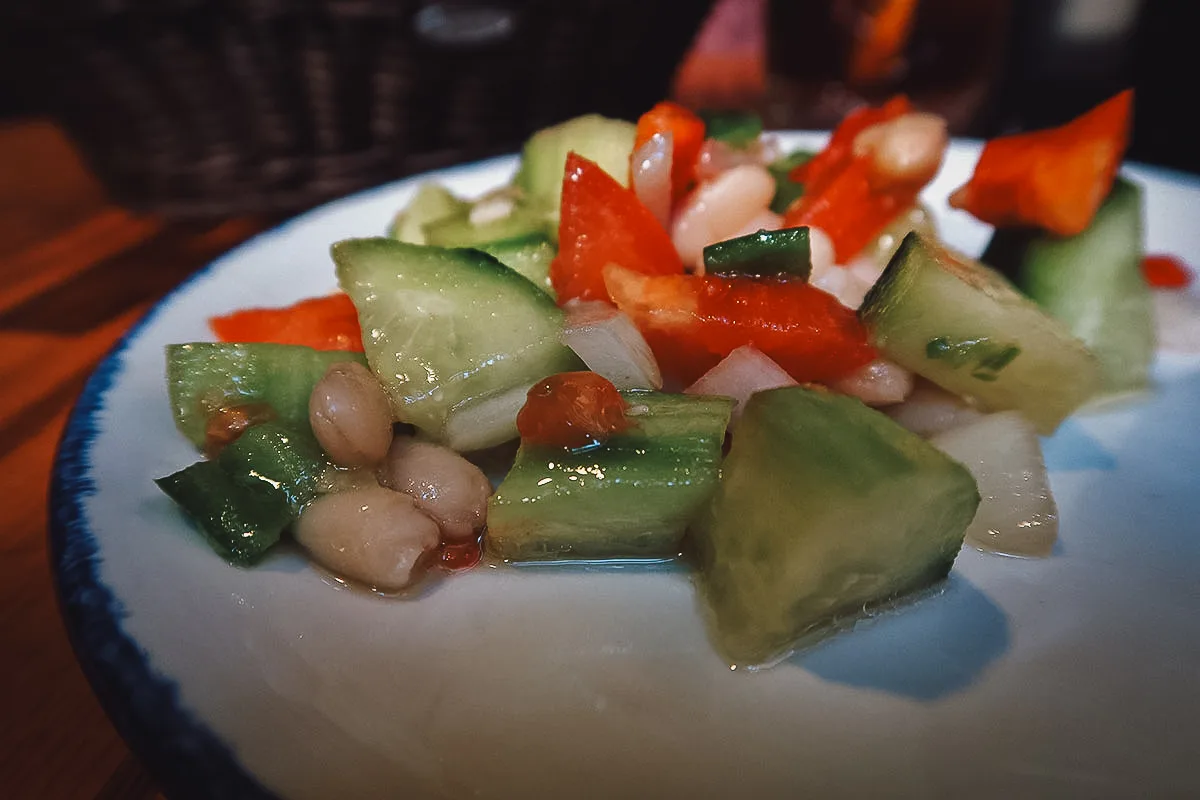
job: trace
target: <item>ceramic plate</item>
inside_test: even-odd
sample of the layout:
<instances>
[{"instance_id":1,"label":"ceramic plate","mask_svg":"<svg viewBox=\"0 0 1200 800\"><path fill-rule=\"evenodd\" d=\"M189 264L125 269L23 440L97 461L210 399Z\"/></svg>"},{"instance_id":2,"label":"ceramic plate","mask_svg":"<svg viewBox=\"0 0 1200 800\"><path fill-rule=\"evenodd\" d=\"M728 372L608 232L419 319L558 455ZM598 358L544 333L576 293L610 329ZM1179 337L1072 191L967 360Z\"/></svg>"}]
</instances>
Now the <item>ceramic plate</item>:
<instances>
[{"instance_id":1,"label":"ceramic plate","mask_svg":"<svg viewBox=\"0 0 1200 800\"><path fill-rule=\"evenodd\" d=\"M389 601L334 586L294 552L278 553L250 571L226 566L151 482L195 460L196 454L172 426L164 383L163 345L208 338L205 318L243 306L285 304L335 288L328 246L339 238L379 234L415 189L415 179L383 187L317 209L232 251L167 298L102 362L69 422L54 474L52 547L63 611L78 657L116 726L171 795L200 797L679 798L885 796L1061 797L1200 796L1200 491L1200 358L1161 357L1155 367L1156 391L1128 406L1070 419L1044 446L1062 521L1060 544L1051 558L1024 561L964 550L942 592L900 612L880 616L767 672L734 672L709 649L687 574L672 569L479 569L446 581L417 602ZM1126 171L1146 188L1148 246L1200 264L1200 180L1133 166ZM989 229L944 205L947 193L968 177L979 146L957 142L928 196L946 240L970 253L982 250ZM503 158L428 176L472 196L507 180L516 161ZM787 144L818 145L822 137L795 135Z\"/></svg>"}]
</instances>

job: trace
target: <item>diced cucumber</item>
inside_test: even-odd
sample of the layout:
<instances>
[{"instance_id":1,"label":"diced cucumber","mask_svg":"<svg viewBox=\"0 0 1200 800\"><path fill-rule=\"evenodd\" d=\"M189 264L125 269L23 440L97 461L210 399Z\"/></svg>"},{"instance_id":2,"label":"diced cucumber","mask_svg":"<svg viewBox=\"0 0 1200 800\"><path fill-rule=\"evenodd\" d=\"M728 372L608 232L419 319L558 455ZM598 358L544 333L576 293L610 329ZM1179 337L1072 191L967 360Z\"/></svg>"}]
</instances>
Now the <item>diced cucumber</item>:
<instances>
[{"instance_id":1,"label":"diced cucumber","mask_svg":"<svg viewBox=\"0 0 1200 800\"><path fill-rule=\"evenodd\" d=\"M596 163L623 185L628 185L629 161L633 148L637 128L630 122L608 118L590 113L538 131L524 144L520 166L513 183L525 191L528 199L536 206L556 213L559 207L567 153L572 151Z\"/></svg>"},{"instance_id":2,"label":"diced cucumber","mask_svg":"<svg viewBox=\"0 0 1200 800\"><path fill-rule=\"evenodd\" d=\"M1032 234L1014 229L998 229L982 260L1005 273L1049 314L1064 323L1099 359L1104 378L1104 388L1108 393L1144 389L1155 350L1155 329L1151 293L1140 271L1143 249L1141 188L1119 177L1088 229L1075 236L1063 238L1040 232Z\"/></svg>"},{"instance_id":3,"label":"diced cucumber","mask_svg":"<svg viewBox=\"0 0 1200 800\"><path fill-rule=\"evenodd\" d=\"M313 436L272 422L251 427L224 449L216 460L198 462L176 473L156 480L156 484L179 505L200 528L215 551L232 563L246 565L257 560L278 541L283 530L297 517L304 506L317 495L329 463Z\"/></svg>"},{"instance_id":4,"label":"diced cucumber","mask_svg":"<svg viewBox=\"0 0 1200 800\"><path fill-rule=\"evenodd\" d=\"M737 274L759 276L785 275L806 281L811 273L811 262L809 230L806 226L770 231L763 230L706 246L703 250L705 272L723 275Z\"/></svg>"},{"instance_id":5,"label":"diced cucumber","mask_svg":"<svg viewBox=\"0 0 1200 800\"><path fill-rule=\"evenodd\" d=\"M312 433L289 428L273 421L249 427L233 442L222 450L218 460L222 467L235 481L264 483L281 491L293 515L298 515L303 506L316 496L321 486L324 474L332 467Z\"/></svg>"},{"instance_id":6,"label":"diced cucumber","mask_svg":"<svg viewBox=\"0 0 1200 800\"><path fill-rule=\"evenodd\" d=\"M274 410L276 420L288 428L308 433L308 403L312 389L331 364L350 361L366 364L364 354L335 351L320 351L301 346L260 343L198 343L168 345L166 349L166 369L169 398L177 429L197 447L203 446L208 415L216 408L254 403L268 404Z\"/></svg>"},{"instance_id":7,"label":"diced cucumber","mask_svg":"<svg viewBox=\"0 0 1200 800\"><path fill-rule=\"evenodd\" d=\"M704 120L706 137L720 141L735 148L744 149L755 143L763 131L762 118L752 112L703 110L698 115Z\"/></svg>"},{"instance_id":8,"label":"diced cucumber","mask_svg":"<svg viewBox=\"0 0 1200 800\"><path fill-rule=\"evenodd\" d=\"M215 461L200 461L176 473L156 480L156 484L183 509L199 528L213 549L230 563L247 566L258 560L279 541L282 532L290 523L293 516L286 497L282 492L261 481L254 483L236 480Z\"/></svg>"},{"instance_id":9,"label":"diced cucumber","mask_svg":"<svg viewBox=\"0 0 1200 800\"><path fill-rule=\"evenodd\" d=\"M970 472L923 440L851 397L793 386L757 393L748 401L711 502L693 528L700 571L699 584L709 612L710 633L719 651L735 664L763 665L854 621L865 609L935 583L949 572L980 499Z\"/></svg>"},{"instance_id":10,"label":"diced cucumber","mask_svg":"<svg viewBox=\"0 0 1200 800\"><path fill-rule=\"evenodd\" d=\"M872 341L888 358L954 393L975 401L983 408L994 411L1011 409L1021 411L1044 435L1053 432L1064 418L1095 394L1101 382L1099 362L1078 339L995 272L915 232L908 234L858 311Z\"/></svg>"},{"instance_id":11,"label":"diced cucumber","mask_svg":"<svg viewBox=\"0 0 1200 800\"><path fill-rule=\"evenodd\" d=\"M551 297L555 296L549 275L551 262L557 254L557 249L546 235L539 233L533 233L527 235L479 245L476 248L489 254L506 266L514 270L548 293Z\"/></svg>"},{"instance_id":12,"label":"diced cucumber","mask_svg":"<svg viewBox=\"0 0 1200 800\"><path fill-rule=\"evenodd\" d=\"M804 194L804 184L789 179L789 173L798 166L805 163L813 158L815 153L805 150L797 150L783 157L768 165L768 170L774 178L776 183L776 191L770 205L771 211L778 214L783 214L792 203Z\"/></svg>"},{"instance_id":13,"label":"diced cucumber","mask_svg":"<svg viewBox=\"0 0 1200 800\"><path fill-rule=\"evenodd\" d=\"M732 405L728 399L628 391L624 393L637 426L599 445L578 451L522 446L513 467L490 500L485 545L489 553L514 561L615 558L622 559L659 559L677 556L686 526L715 486L719 472L723 440Z\"/></svg>"},{"instance_id":14,"label":"diced cucumber","mask_svg":"<svg viewBox=\"0 0 1200 800\"><path fill-rule=\"evenodd\" d=\"M419 428L430 437L461 450L468 446L447 436L447 423L454 415L468 414L491 398L527 388L548 375L580 368L578 358L558 341L564 317L551 298L525 278L485 253L470 249L448 249L407 244L388 239L348 239L332 246L339 282L357 306L369 364L387 390L396 418ZM471 449L488 447L516 437L516 407L509 413L485 416L469 438Z\"/></svg>"},{"instance_id":15,"label":"diced cucumber","mask_svg":"<svg viewBox=\"0 0 1200 800\"><path fill-rule=\"evenodd\" d=\"M389 236L401 241L417 244L426 244L425 227L440 220L466 213L469 208L469 204L453 195L448 189L436 183L426 183L421 185L407 207L395 217L389 230Z\"/></svg>"},{"instance_id":16,"label":"diced cucumber","mask_svg":"<svg viewBox=\"0 0 1200 800\"><path fill-rule=\"evenodd\" d=\"M425 244L446 247L476 247L480 245L534 235L545 235L549 223L544 213L525 206L516 206L508 215L479 224L472 223L469 213L465 212L439 220L425 227Z\"/></svg>"}]
</instances>

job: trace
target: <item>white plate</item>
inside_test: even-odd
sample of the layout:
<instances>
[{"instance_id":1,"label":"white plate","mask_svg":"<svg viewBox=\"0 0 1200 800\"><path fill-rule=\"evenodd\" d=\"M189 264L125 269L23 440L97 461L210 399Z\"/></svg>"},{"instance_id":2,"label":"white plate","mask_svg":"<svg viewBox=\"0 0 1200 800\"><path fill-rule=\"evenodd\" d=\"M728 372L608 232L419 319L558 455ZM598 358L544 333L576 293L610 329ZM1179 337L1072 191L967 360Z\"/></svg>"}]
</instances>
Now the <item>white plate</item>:
<instances>
[{"instance_id":1,"label":"white plate","mask_svg":"<svg viewBox=\"0 0 1200 800\"><path fill-rule=\"evenodd\" d=\"M733 673L710 649L684 572L634 569L604 571L481 569L447 581L419 602L390 602L333 587L294 553L273 556L255 570L233 569L214 556L151 481L196 459L173 427L164 390L163 345L208 337L205 318L251 304L281 304L334 289L329 243L382 231L417 183L408 180L330 204L253 240L225 257L163 301L97 370L69 424L54 477L52 545L63 609L79 658L116 725L168 790L181 796L398 797L773 797L890 796L1059 797L1200 796L1200 493L1200 359L1159 359L1156 393L1128 408L1071 419L1045 446L1062 519L1061 544L1051 559L1023 561L963 551L944 592L901 612L881 617L763 674ZM1146 186L1149 248L1200 263L1200 181L1134 166L1126 171ZM945 208L945 195L968 176L979 146L958 142L928 194L946 239L971 253L983 248L989 228ZM507 179L515 161L501 159L432 175L460 193L476 194ZM819 144L823 137L797 134L787 144Z\"/></svg>"}]
</instances>

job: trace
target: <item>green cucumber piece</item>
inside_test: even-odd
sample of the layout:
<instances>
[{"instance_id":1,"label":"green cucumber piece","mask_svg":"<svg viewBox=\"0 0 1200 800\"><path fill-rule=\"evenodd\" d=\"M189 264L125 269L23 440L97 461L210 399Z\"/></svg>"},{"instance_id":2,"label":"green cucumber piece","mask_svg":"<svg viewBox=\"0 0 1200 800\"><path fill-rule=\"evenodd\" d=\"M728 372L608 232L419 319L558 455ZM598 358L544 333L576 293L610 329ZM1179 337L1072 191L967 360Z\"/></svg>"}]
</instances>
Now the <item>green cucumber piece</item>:
<instances>
[{"instance_id":1,"label":"green cucumber piece","mask_svg":"<svg viewBox=\"0 0 1200 800\"><path fill-rule=\"evenodd\" d=\"M758 276L785 275L807 281L811 271L809 229L804 226L770 231L764 230L706 246L703 250L705 272L721 275L736 274Z\"/></svg>"},{"instance_id":2,"label":"green cucumber piece","mask_svg":"<svg viewBox=\"0 0 1200 800\"><path fill-rule=\"evenodd\" d=\"M364 354L338 351L320 351L301 346L260 343L220 343L198 342L168 345L166 349L166 371L169 399L175 423L179 431L198 448L203 446L208 415L216 408L254 403L268 404L274 411L276 420L287 428L310 433L308 404L312 389L331 364L350 361L366 364Z\"/></svg>"},{"instance_id":3,"label":"green cucumber piece","mask_svg":"<svg viewBox=\"0 0 1200 800\"><path fill-rule=\"evenodd\" d=\"M1053 319L996 272L917 233L908 234L858 311L874 345L893 361L988 410L1019 410L1044 434L1052 433L1062 420L1095 394L1102 382L1100 367L1096 357L1058 321Z\"/></svg>"},{"instance_id":4,"label":"green cucumber piece","mask_svg":"<svg viewBox=\"0 0 1200 800\"><path fill-rule=\"evenodd\" d=\"M339 282L358 308L368 362L388 393L396 419L415 425L430 437L461 451L489 447L517 437L515 418L521 403L501 403L494 413L478 414L478 408L492 408L491 399L516 396L550 374L582 368L578 358L558 341L564 315L546 293L487 254L473 249L447 249L407 244L386 238L344 240L331 247ZM452 425L454 416L469 416L473 425Z\"/></svg>"},{"instance_id":5,"label":"green cucumber piece","mask_svg":"<svg viewBox=\"0 0 1200 800\"><path fill-rule=\"evenodd\" d=\"M506 216L477 225L472 223L467 212L444 218L425 226L425 244L443 247L477 247L481 245L532 235L545 235L549 224L545 214L525 206L517 206Z\"/></svg>"},{"instance_id":6,"label":"green cucumber piece","mask_svg":"<svg viewBox=\"0 0 1200 800\"><path fill-rule=\"evenodd\" d=\"M513 467L490 500L485 545L489 553L516 562L576 559L664 559L678 556L685 528L717 483L721 458L721 450L733 403L726 398L626 392L631 414L636 420L635 427L597 446L576 451L522 445Z\"/></svg>"},{"instance_id":7,"label":"green cucumber piece","mask_svg":"<svg viewBox=\"0 0 1200 800\"><path fill-rule=\"evenodd\" d=\"M634 146L636 127L630 122L589 114L538 131L524 145L519 169L514 179L514 184L524 190L528 199L537 207L558 212L567 154L572 151L596 163L623 185L628 185L629 160Z\"/></svg>"},{"instance_id":8,"label":"green cucumber piece","mask_svg":"<svg viewBox=\"0 0 1200 800\"><path fill-rule=\"evenodd\" d=\"M707 606L710 635L720 653L736 665L761 666L850 624L867 609L928 586L948 575L980 499L971 473L931 445L855 399L827 392L790 387L757 393L746 404L712 500L693 528L699 567L699 585Z\"/></svg>"},{"instance_id":9,"label":"green cucumber piece","mask_svg":"<svg viewBox=\"0 0 1200 800\"><path fill-rule=\"evenodd\" d=\"M426 226L441 220L464 214L469 210L469 204L453 195L448 189L436 183L426 183L421 185L407 207L395 217L388 231L389 236L401 241L417 244L426 244L425 230Z\"/></svg>"},{"instance_id":10,"label":"green cucumber piece","mask_svg":"<svg viewBox=\"0 0 1200 800\"><path fill-rule=\"evenodd\" d=\"M1136 391L1147 386L1156 343L1152 294L1139 269L1143 255L1143 213L1140 187L1119 177L1090 226L1078 235L1064 238L1012 229L997 229L982 260L1013 278L1016 284L1048 313L1059 320L1097 356L1103 373L1105 392Z\"/></svg>"},{"instance_id":11,"label":"green cucumber piece","mask_svg":"<svg viewBox=\"0 0 1200 800\"><path fill-rule=\"evenodd\" d=\"M815 157L815 152L804 150L798 150L780 158L768 165L768 170L774 178L776 183L776 190L770 205L771 211L778 214L783 214L793 202L804 194L804 184L790 179L789 174L794 168L803 164Z\"/></svg>"},{"instance_id":12,"label":"green cucumber piece","mask_svg":"<svg viewBox=\"0 0 1200 800\"><path fill-rule=\"evenodd\" d=\"M284 493L263 482L238 481L216 461L199 461L180 471L155 481L162 491L176 502L201 531L214 551L232 564L247 566L253 564L278 542L284 529L291 523L293 515Z\"/></svg>"},{"instance_id":13,"label":"green cucumber piece","mask_svg":"<svg viewBox=\"0 0 1200 800\"><path fill-rule=\"evenodd\" d=\"M217 459L223 469L238 483L264 483L281 492L292 514L297 516L303 507L318 494L324 474L332 467L314 436L307 431L296 430L274 422L266 422L249 428L223 450Z\"/></svg>"},{"instance_id":14,"label":"green cucumber piece","mask_svg":"<svg viewBox=\"0 0 1200 800\"><path fill-rule=\"evenodd\" d=\"M551 262L557 254L557 248L545 233L532 233L526 235L478 245L477 249L489 254L506 266L517 272L553 297L555 296L549 275Z\"/></svg>"},{"instance_id":15,"label":"green cucumber piece","mask_svg":"<svg viewBox=\"0 0 1200 800\"><path fill-rule=\"evenodd\" d=\"M735 148L744 149L754 144L763 132L762 118L752 112L734 111L701 110L698 115L704 120L706 137L720 141Z\"/></svg>"}]
</instances>

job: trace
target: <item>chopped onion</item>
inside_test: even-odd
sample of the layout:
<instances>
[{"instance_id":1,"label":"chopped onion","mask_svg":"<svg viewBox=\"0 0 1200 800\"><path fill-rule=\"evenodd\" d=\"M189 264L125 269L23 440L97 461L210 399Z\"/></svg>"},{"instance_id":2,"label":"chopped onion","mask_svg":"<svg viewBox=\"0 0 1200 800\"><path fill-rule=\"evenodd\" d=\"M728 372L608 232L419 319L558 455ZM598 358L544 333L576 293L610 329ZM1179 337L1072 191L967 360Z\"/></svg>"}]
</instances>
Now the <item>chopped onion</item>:
<instances>
[{"instance_id":1,"label":"chopped onion","mask_svg":"<svg viewBox=\"0 0 1200 800\"><path fill-rule=\"evenodd\" d=\"M884 410L894 421L920 436L927 437L979 420L984 414L969 405L961 398L928 381L918 379L909 397L901 404L890 407Z\"/></svg>"},{"instance_id":2,"label":"chopped onion","mask_svg":"<svg viewBox=\"0 0 1200 800\"><path fill-rule=\"evenodd\" d=\"M836 267L832 241L823 230L815 226L809 226L809 239L810 259L812 267L811 279L819 278L827 274Z\"/></svg>"},{"instance_id":3,"label":"chopped onion","mask_svg":"<svg viewBox=\"0 0 1200 800\"><path fill-rule=\"evenodd\" d=\"M875 406L893 405L902 402L913 391L914 377L912 372L890 361L881 358L873 361L832 383L829 387L836 391L859 398L868 405Z\"/></svg>"},{"instance_id":4,"label":"chopped onion","mask_svg":"<svg viewBox=\"0 0 1200 800\"><path fill-rule=\"evenodd\" d=\"M631 160L632 186L639 199L665 227L669 225L671 209L673 154L673 136L670 132L656 133L633 153Z\"/></svg>"},{"instance_id":5,"label":"chopped onion","mask_svg":"<svg viewBox=\"0 0 1200 800\"><path fill-rule=\"evenodd\" d=\"M635 389L658 389L662 387L662 376L655 358L646 341L629 317L615 308L603 302L568 303L561 341L575 352L591 370L610 380L618 390Z\"/></svg>"},{"instance_id":6,"label":"chopped onion","mask_svg":"<svg viewBox=\"0 0 1200 800\"><path fill-rule=\"evenodd\" d=\"M747 164L765 165L770 163L780 156L778 142L773 139L768 140L762 139L747 148L735 148L721 141L709 138L704 142L699 152L696 165L696 178L702 182L712 180L722 173L735 167Z\"/></svg>"},{"instance_id":7,"label":"chopped onion","mask_svg":"<svg viewBox=\"0 0 1200 800\"><path fill-rule=\"evenodd\" d=\"M1183 353L1200 353L1200 299L1186 290L1172 289L1153 290L1157 327L1158 347L1165 351Z\"/></svg>"},{"instance_id":8,"label":"chopped onion","mask_svg":"<svg viewBox=\"0 0 1200 800\"><path fill-rule=\"evenodd\" d=\"M462 406L455 407L447 418L443 431L445 443L455 451L464 452L486 449L518 437L516 416L525 403L531 384L516 387L485 399Z\"/></svg>"},{"instance_id":9,"label":"chopped onion","mask_svg":"<svg viewBox=\"0 0 1200 800\"><path fill-rule=\"evenodd\" d=\"M798 385L796 381L772 359L752 346L746 345L737 348L685 390L687 394L728 396L735 401L731 419L731 428L740 417L746 401L755 393L769 389Z\"/></svg>"},{"instance_id":10,"label":"chopped onion","mask_svg":"<svg viewBox=\"0 0 1200 800\"><path fill-rule=\"evenodd\" d=\"M474 226L480 226L510 217L516 206L516 197L510 192L502 190L491 193L479 199L471 208L468 214L469 223Z\"/></svg>"},{"instance_id":11,"label":"chopped onion","mask_svg":"<svg viewBox=\"0 0 1200 800\"><path fill-rule=\"evenodd\" d=\"M981 499L976 515L966 533L967 542L977 547L1009 555L1043 557L1050 554L1057 536L1058 522L1057 509L1050 488L1038 437L1033 425L1018 412L1009 411L985 416L977 421L934 436L931 443L965 466L975 478Z\"/></svg>"}]
</instances>

